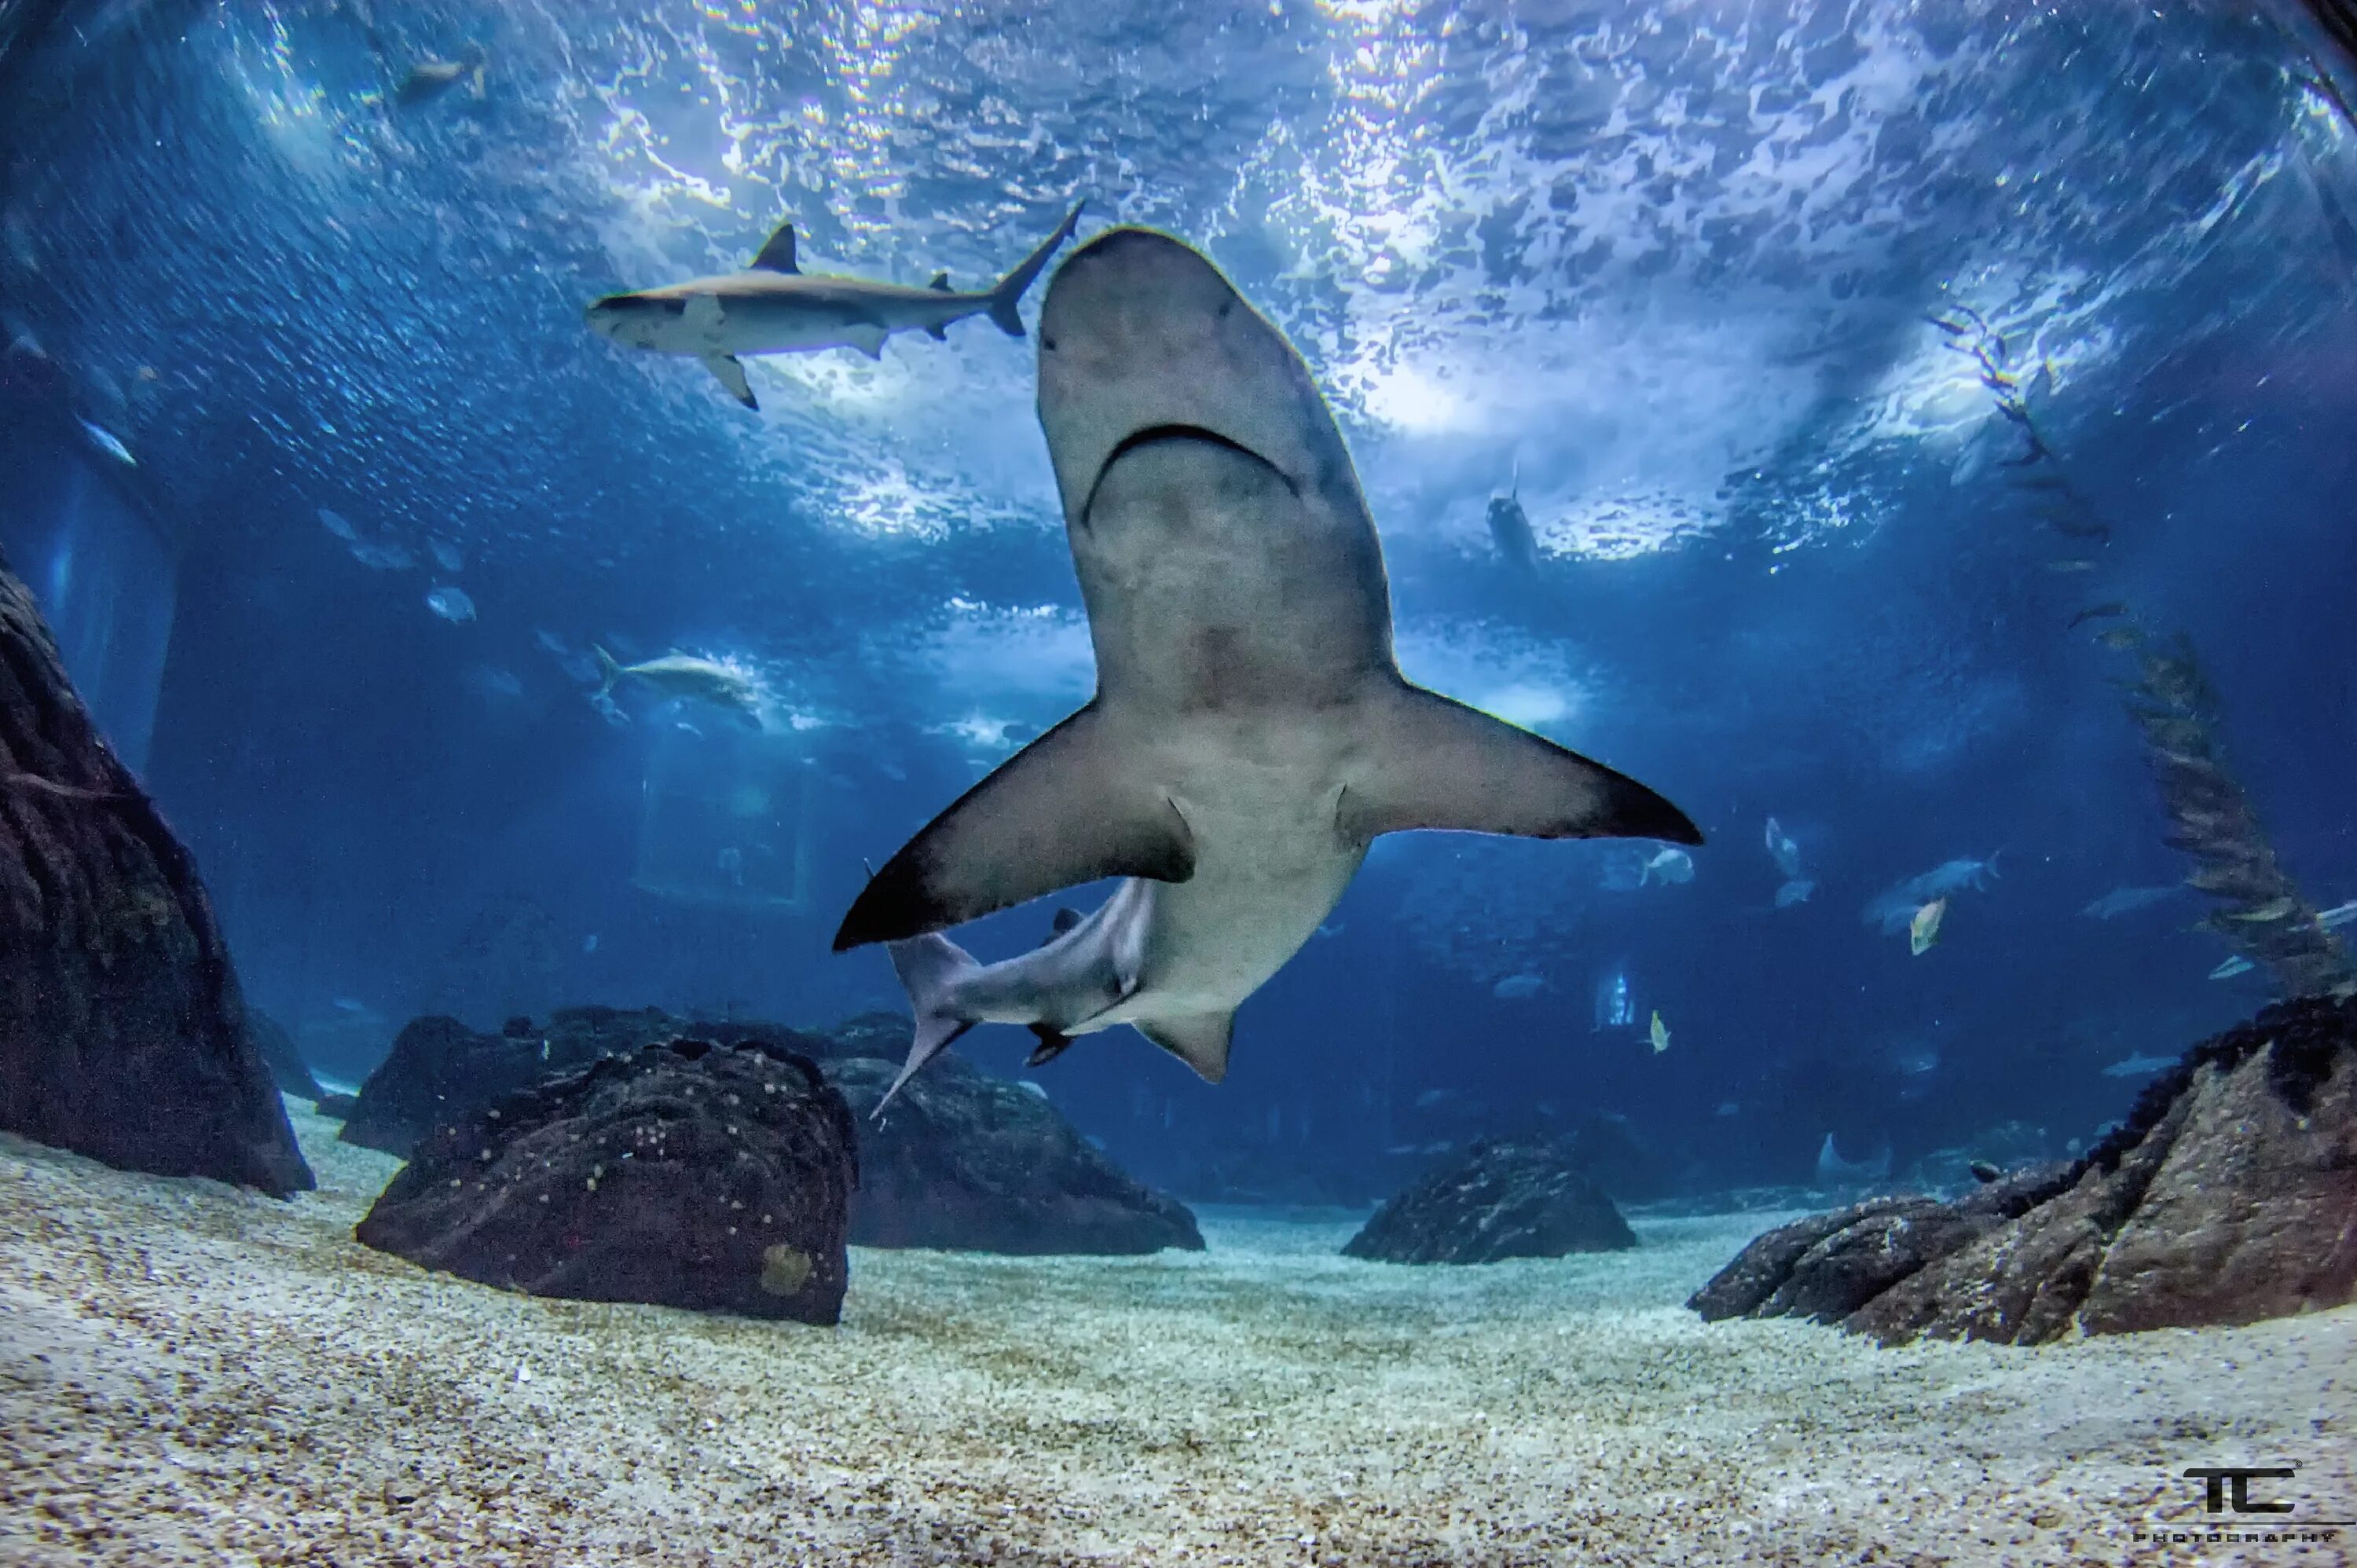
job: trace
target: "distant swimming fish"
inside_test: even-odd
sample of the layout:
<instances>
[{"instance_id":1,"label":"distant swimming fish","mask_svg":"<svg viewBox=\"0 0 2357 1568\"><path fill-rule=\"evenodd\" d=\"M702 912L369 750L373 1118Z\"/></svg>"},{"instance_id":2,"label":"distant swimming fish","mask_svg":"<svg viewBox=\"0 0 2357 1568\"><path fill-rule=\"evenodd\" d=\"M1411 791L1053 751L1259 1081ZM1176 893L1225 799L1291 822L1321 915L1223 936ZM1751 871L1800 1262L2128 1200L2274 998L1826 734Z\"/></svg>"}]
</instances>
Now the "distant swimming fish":
<instances>
[{"instance_id":1,"label":"distant swimming fish","mask_svg":"<svg viewBox=\"0 0 2357 1568\"><path fill-rule=\"evenodd\" d=\"M1778 887L1774 896L1774 907L1781 909L1808 901L1817 885L1813 879L1794 879L1786 882Z\"/></svg>"},{"instance_id":2,"label":"distant swimming fish","mask_svg":"<svg viewBox=\"0 0 2357 1568\"><path fill-rule=\"evenodd\" d=\"M1822 1188L1857 1186L1887 1178L1890 1168L1891 1152L1887 1143L1872 1159L1862 1161L1847 1161L1839 1155L1834 1134L1829 1132L1824 1138L1815 1166L1816 1185Z\"/></svg>"},{"instance_id":3,"label":"distant swimming fish","mask_svg":"<svg viewBox=\"0 0 2357 1568\"><path fill-rule=\"evenodd\" d=\"M1800 876L1800 855L1797 844L1781 827L1777 820L1771 816L1767 819L1764 838L1767 850L1785 879L1789 882Z\"/></svg>"},{"instance_id":4,"label":"distant swimming fish","mask_svg":"<svg viewBox=\"0 0 2357 1568\"><path fill-rule=\"evenodd\" d=\"M77 424L92 446L110 458L126 467L136 467L135 458L124 444L112 433L91 421L77 419Z\"/></svg>"},{"instance_id":5,"label":"distant swimming fish","mask_svg":"<svg viewBox=\"0 0 2357 1568\"><path fill-rule=\"evenodd\" d=\"M2126 615L2126 606L2121 601L2110 601L2081 610L2070 619L2066 629L2075 629L2083 624L2093 620L2115 618Z\"/></svg>"},{"instance_id":6,"label":"distant swimming fish","mask_svg":"<svg viewBox=\"0 0 2357 1568\"><path fill-rule=\"evenodd\" d=\"M667 698L696 702L732 712L759 723L763 690L759 682L746 672L711 660L676 652L628 666L620 665L603 648L592 646L603 679L597 695L608 696L616 684L626 679L638 681Z\"/></svg>"},{"instance_id":7,"label":"distant swimming fish","mask_svg":"<svg viewBox=\"0 0 2357 1568\"><path fill-rule=\"evenodd\" d=\"M349 543L357 542L361 537L356 526L341 514L330 509L323 507L317 510L317 520L332 535Z\"/></svg>"},{"instance_id":8,"label":"distant swimming fish","mask_svg":"<svg viewBox=\"0 0 2357 1568\"><path fill-rule=\"evenodd\" d=\"M1916 911L1910 923L1909 929L1910 953L1919 957L1935 944L1950 901L1943 896L1924 905Z\"/></svg>"},{"instance_id":9,"label":"distant swimming fish","mask_svg":"<svg viewBox=\"0 0 2357 1568\"><path fill-rule=\"evenodd\" d=\"M1670 1047L1671 1036L1658 1010L1652 1012L1649 1032L1649 1036L1652 1050L1657 1055L1666 1051Z\"/></svg>"},{"instance_id":10,"label":"distant swimming fish","mask_svg":"<svg viewBox=\"0 0 2357 1568\"><path fill-rule=\"evenodd\" d=\"M2129 1078L2152 1076L2175 1065L2178 1058L2136 1054L2103 1068L2101 1071L2105 1076L2116 1078Z\"/></svg>"},{"instance_id":11,"label":"distant swimming fish","mask_svg":"<svg viewBox=\"0 0 2357 1568\"><path fill-rule=\"evenodd\" d=\"M1951 897L1964 890L1987 891L1989 880L1999 875L1996 864L1999 852L1994 852L1986 859L1956 858L1887 889L1865 905L1861 918L1890 936L1909 927L1922 906L1933 899Z\"/></svg>"},{"instance_id":12,"label":"distant swimming fish","mask_svg":"<svg viewBox=\"0 0 2357 1568\"><path fill-rule=\"evenodd\" d=\"M438 618L455 623L469 622L475 618L476 607L471 598L461 589L452 585L436 585L425 596L425 606Z\"/></svg>"},{"instance_id":13,"label":"distant swimming fish","mask_svg":"<svg viewBox=\"0 0 2357 1568\"><path fill-rule=\"evenodd\" d=\"M414 107L436 99L461 81L471 78L475 96L481 98L486 92L488 52L482 46L470 44L457 61L429 59L414 64L395 92L395 101L404 107Z\"/></svg>"},{"instance_id":14,"label":"distant swimming fish","mask_svg":"<svg viewBox=\"0 0 2357 1568\"><path fill-rule=\"evenodd\" d=\"M1517 465L1509 493L1492 496L1488 504L1487 523L1500 557L1525 576L1535 576L1540 569L1540 557L1535 536L1526 513L1518 501L1519 477Z\"/></svg>"},{"instance_id":15,"label":"distant swimming fish","mask_svg":"<svg viewBox=\"0 0 2357 1568\"><path fill-rule=\"evenodd\" d=\"M439 568L445 572L455 574L462 570L464 565L464 557L457 547L441 539L428 539L427 551Z\"/></svg>"},{"instance_id":16,"label":"distant swimming fish","mask_svg":"<svg viewBox=\"0 0 2357 1568\"><path fill-rule=\"evenodd\" d=\"M1694 866L1691 855L1684 850L1674 846L1664 846L1646 862L1640 878L1640 885L1658 881L1665 885L1691 883L1694 877Z\"/></svg>"},{"instance_id":17,"label":"distant swimming fish","mask_svg":"<svg viewBox=\"0 0 2357 1568\"><path fill-rule=\"evenodd\" d=\"M1522 972L1501 979L1492 987L1492 996L1501 1000L1520 1000L1536 996L1545 986L1544 976L1532 972Z\"/></svg>"},{"instance_id":18,"label":"distant swimming fish","mask_svg":"<svg viewBox=\"0 0 2357 1568\"><path fill-rule=\"evenodd\" d=\"M2089 902L2080 911L2083 917L2108 920L2120 915L2149 907L2174 896L2182 890L2180 884L2168 886L2120 886Z\"/></svg>"}]
</instances>

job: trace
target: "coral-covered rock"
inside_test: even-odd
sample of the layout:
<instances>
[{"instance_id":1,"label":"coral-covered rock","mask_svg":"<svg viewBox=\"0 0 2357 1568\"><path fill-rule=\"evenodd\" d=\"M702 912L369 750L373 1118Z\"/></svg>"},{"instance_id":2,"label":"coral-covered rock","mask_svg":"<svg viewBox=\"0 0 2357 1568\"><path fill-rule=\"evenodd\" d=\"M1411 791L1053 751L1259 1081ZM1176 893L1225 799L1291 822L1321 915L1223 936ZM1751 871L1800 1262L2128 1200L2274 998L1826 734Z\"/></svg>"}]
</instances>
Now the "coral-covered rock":
<instances>
[{"instance_id":1,"label":"coral-covered rock","mask_svg":"<svg viewBox=\"0 0 2357 1568\"><path fill-rule=\"evenodd\" d=\"M2199 1045L2146 1090L2125 1123L2080 1162L2015 1174L1949 1205L1901 1198L1797 1222L1757 1240L1688 1303L1706 1316L1810 1315L1896 1344L1924 1335L2040 1344L2077 1329L2090 1334L2254 1321L2357 1300L2357 1001L2314 998L2270 1006L2249 1024Z\"/></svg>"},{"instance_id":2,"label":"coral-covered rock","mask_svg":"<svg viewBox=\"0 0 2357 1568\"><path fill-rule=\"evenodd\" d=\"M526 1018L511 1019L499 1034L479 1034L451 1016L429 1015L414 1019L401 1031L386 1058L366 1079L339 1134L344 1141L406 1156L433 1129L478 1112L532 1084L576 1072L602 1058L633 1054L647 1045L686 1035L706 1036L729 1043L756 1038L806 1056L831 1051L827 1039L768 1024L700 1025L655 1009L622 1010L599 1005L557 1009L544 1028Z\"/></svg>"},{"instance_id":3,"label":"coral-covered rock","mask_svg":"<svg viewBox=\"0 0 2357 1568\"><path fill-rule=\"evenodd\" d=\"M845 1241L849 1197L859 1177L851 1111L806 1057L758 1043L732 1047L683 1038L599 1060L575 1074L540 1083L445 1126L420 1145L354 1232L364 1244L478 1282L543 1296L642 1303L823 1324L837 1322L847 1277Z\"/></svg>"},{"instance_id":4,"label":"coral-covered rock","mask_svg":"<svg viewBox=\"0 0 2357 1568\"><path fill-rule=\"evenodd\" d=\"M863 1180L853 1205L852 1240L864 1245L981 1251L1018 1254L1084 1253L1125 1254L1204 1247L1193 1216L1182 1204L1134 1180L1092 1148L1035 1087L996 1078L952 1055L934 1060L902 1090L880 1122L870 1116L897 1072L897 1058L848 1058L823 1064L825 1072L859 1114ZM900 1051L905 1052L909 1025L898 1022Z\"/></svg>"},{"instance_id":5,"label":"coral-covered rock","mask_svg":"<svg viewBox=\"0 0 2357 1568\"><path fill-rule=\"evenodd\" d=\"M281 1196L314 1186L253 1037L226 945L191 858L99 735L67 678L55 645L23 585L0 565L0 1127L128 1169L215 1177Z\"/></svg>"},{"instance_id":6,"label":"coral-covered rock","mask_svg":"<svg viewBox=\"0 0 2357 1568\"><path fill-rule=\"evenodd\" d=\"M1342 1250L1349 1256L1388 1262L1419 1263L1472 1263L1630 1248L1637 1240L1609 1197L1573 1164L1569 1152L1550 1141L1483 1141L1472 1144L1464 1159L1426 1177L1383 1205Z\"/></svg>"}]
</instances>

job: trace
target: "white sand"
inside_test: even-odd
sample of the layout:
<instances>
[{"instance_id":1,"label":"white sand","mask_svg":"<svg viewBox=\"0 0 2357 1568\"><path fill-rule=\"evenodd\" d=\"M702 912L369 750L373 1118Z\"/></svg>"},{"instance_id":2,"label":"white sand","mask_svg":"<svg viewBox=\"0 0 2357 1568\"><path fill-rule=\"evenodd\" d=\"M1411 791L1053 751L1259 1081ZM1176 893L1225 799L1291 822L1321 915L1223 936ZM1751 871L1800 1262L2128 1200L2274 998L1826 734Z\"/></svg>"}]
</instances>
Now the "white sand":
<instances>
[{"instance_id":1,"label":"white sand","mask_svg":"<svg viewBox=\"0 0 2357 1568\"><path fill-rule=\"evenodd\" d=\"M285 1205L211 1185L128 1176L8 1139L0 1147L0 1564L124 1564L1114 1563L2343 1563L2348 1546L2138 1546L2132 1530L2201 1518L2188 1465L2297 1463L2303 1513L2356 1519L2357 1311L2227 1331L2160 1333L2029 1350L1950 1345L1896 1351L1797 1323L1702 1325L1680 1301L1772 1216L1641 1222L1637 1253L1457 1270L1361 1264L1332 1255L1351 1227L1210 1213L1210 1253L1135 1260L1032 1260L856 1251L845 1325L835 1331L520 1297L433 1275L358 1247L348 1232L396 1162L331 1142L332 1125L293 1108L324 1191Z\"/></svg>"}]
</instances>

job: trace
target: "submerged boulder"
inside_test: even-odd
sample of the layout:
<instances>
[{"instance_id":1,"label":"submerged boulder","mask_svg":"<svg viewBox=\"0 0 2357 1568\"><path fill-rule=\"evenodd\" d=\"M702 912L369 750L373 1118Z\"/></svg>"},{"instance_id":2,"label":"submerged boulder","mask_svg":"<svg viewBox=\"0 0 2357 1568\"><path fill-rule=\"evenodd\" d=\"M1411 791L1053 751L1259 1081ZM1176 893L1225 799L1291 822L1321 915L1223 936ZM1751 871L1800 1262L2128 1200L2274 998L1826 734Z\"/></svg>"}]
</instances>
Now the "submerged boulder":
<instances>
[{"instance_id":1,"label":"submerged boulder","mask_svg":"<svg viewBox=\"0 0 2357 1568\"><path fill-rule=\"evenodd\" d=\"M498 1034L479 1034L455 1018L437 1015L418 1017L404 1027L385 1059L365 1080L339 1135L344 1141L405 1156L438 1126L476 1112L530 1085L575 1073L602 1058L630 1055L650 1045L685 1035L707 1036L730 1043L757 1038L806 1056L828 1050L826 1039L769 1024L699 1025L655 1008L626 1010L602 1006L578 1006L554 1010L544 1028L527 1018L511 1019Z\"/></svg>"},{"instance_id":2,"label":"submerged boulder","mask_svg":"<svg viewBox=\"0 0 2357 1568\"><path fill-rule=\"evenodd\" d=\"M979 1251L1016 1254L1136 1254L1169 1248L1201 1250L1204 1244L1193 1216L1184 1205L1135 1181L1091 1147L1035 1085L999 1079L952 1055L933 1060L901 1090L880 1122L870 1116L898 1071L897 1060L857 1056L826 1063L823 1069L859 1114L863 1180L853 1205L851 1240L862 1245ZM898 1032L905 1051L909 1025L900 1019Z\"/></svg>"},{"instance_id":3,"label":"submerged boulder","mask_svg":"<svg viewBox=\"0 0 2357 1568\"><path fill-rule=\"evenodd\" d=\"M1481 1141L1473 1144L1463 1158L1430 1175L1383 1204L1343 1249L1345 1255L1379 1261L1415 1263L1480 1263L1513 1258L1538 1258L1634 1247L1637 1240L1612 1201L1575 1163L1572 1153L1552 1141Z\"/></svg>"},{"instance_id":4,"label":"submerged boulder","mask_svg":"<svg viewBox=\"0 0 2357 1568\"><path fill-rule=\"evenodd\" d=\"M205 1176L282 1196L314 1186L253 1034L225 942L190 856L103 740L70 685L53 641L25 586L0 565L0 1128L124 1168L171 1176Z\"/></svg>"},{"instance_id":5,"label":"submerged boulder","mask_svg":"<svg viewBox=\"0 0 2357 1568\"><path fill-rule=\"evenodd\" d=\"M2041 1344L2067 1334L2244 1323L2357 1300L2357 1000L2312 998L2269 1006L2248 1024L2201 1043L2147 1088L2126 1122L2080 1161L2017 1172L1951 1203L1895 1197L1790 1224L1756 1240L1688 1303L1706 1317L1806 1316L1898 1344L1923 1336Z\"/></svg>"},{"instance_id":6,"label":"submerged boulder","mask_svg":"<svg viewBox=\"0 0 2357 1568\"><path fill-rule=\"evenodd\" d=\"M245 1017L256 1047L272 1079L281 1092L318 1102L327 1093L317 1080L288 1032L260 1010L249 1008Z\"/></svg>"},{"instance_id":7,"label":"submerged boulder","mask_svg":"<svg viewBox=\"0 0 2357 1568\"><path fill-rule=\"evenodd\" d=\"M421 1144L354 1231L362 1243L480 1283L541 1296L634 1302L823 1324L837 1322L847 1278L846 1219L859 1170L850 1110L806 1057L757 1041L732 1047L685 1037L596 1061L584 1070L535 1085L443 1127Z\"/></svg>"}]
</instances>

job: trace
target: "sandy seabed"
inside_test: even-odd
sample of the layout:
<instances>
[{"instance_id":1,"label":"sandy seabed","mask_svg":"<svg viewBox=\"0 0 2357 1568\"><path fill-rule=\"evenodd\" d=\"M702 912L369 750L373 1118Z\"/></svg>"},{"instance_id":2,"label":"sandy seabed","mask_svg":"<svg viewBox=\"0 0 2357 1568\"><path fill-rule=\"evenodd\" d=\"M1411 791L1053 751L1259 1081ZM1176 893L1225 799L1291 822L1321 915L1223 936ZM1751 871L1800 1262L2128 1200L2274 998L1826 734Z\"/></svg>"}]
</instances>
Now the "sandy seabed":
<instances>
[{"instance_id":1,"label":"sandy seabed","mask_svg":"<svg viewBox=\"0 0 2357 1568\"><path fill-rule=\"evenodd\" d=\"M1334 1255L1351 1223L1211 1210L1208 1254L1048 1260L856 1250L844 1325L834 1330L517 1296L430 1273L358 1246L349 1231L398 1162L333 1142L333 1124L289 1104L323 1190L284 1204L210 1183L133 1176L0 1138L0 1564L527 1564L1322 1563L1327 1564L2349 1563L2357 1530L2330 1543L2147 1543L2137 1531L2206 1528L2190 1465L2295 1465L2298 1517L2357 1518L2357 1310L2229 1330L2159 1333L2029 1349L1941 1344L1895 1351L1803 1324L1698 1322L1682 1299L1776 1214L1643 1220L1635 1253L1456 1269L1368 1265Z\"/></svg>"}]
</instances>

